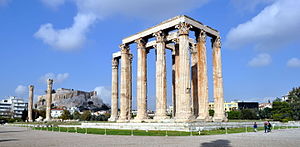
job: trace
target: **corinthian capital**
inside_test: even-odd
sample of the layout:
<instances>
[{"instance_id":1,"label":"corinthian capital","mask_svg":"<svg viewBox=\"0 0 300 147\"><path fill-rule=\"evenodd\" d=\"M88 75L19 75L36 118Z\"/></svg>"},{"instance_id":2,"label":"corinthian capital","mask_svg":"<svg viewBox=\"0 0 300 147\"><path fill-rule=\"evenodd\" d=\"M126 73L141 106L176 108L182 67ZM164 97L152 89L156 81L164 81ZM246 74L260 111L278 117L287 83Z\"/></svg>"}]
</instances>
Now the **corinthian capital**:
<instances>
[{"instance_id":1,"label":"corinthian capital","mask_svg":"<svg viewBox=\"0 0 300 147\"><path fill-rule=\"evenodd\" d=\"M118 67L119 62L118 59L113 59L112 62L112 67L113 69L117 69Z\"/></svg>"},{"instance_id":2,"label":"corinthian capital","mask_svg":"<svg viewBox=\"0 0 300 147\"><path fill-rule=\"evenodd\" d=\"M199 36L197 36L198 38L198 42L204 42L205 43L206 42L206 38L207 36L205 31L201 30L199 33Z\"/></svg>"},{"instance_id":3,"label":"corinthian capital","mask_svg":"<svg viewBox=\"0 0 300 147\"><path fill-rule=\"evenodd\" d=\"M130 62L131 64L133 59L133 54L130 53L128 56L128 58Z\"/></svg>"},{"instance_id":4,"label":"corinthian capital","mask_svg":"<svg viewBox=\"0 0 300 147\"><path fill-rule=\"evenodd\" d=\"M33 85L29 85L28 87L31 92L34 88L34 86Z\"/></svg>"},{"instance_id":5,"label":"corinthian capital","mask_svg":"<svg viewBox=\"0 0 300 147\"><path fill-rule=\"evenodd\" d=\"M174 27L178 29L179 36L182 35L188 35L190 30L192 27L191 25L185 22L182 22L180 23Z\"/></svg>"},{"instance_id":6,"label":"corinthian capital","mask_svg":"<svg viewBox=\"0 0 300 147\"><path fill-rule=\"evenodd\" d=\"M138 38L140 39L135 40L135 43L137 43L137 48L140 49L144 49L146 44L146 41L142 38Z\"/></svg>"},{"instance_id":7,"label":"corinthian capital","mask_svg":"<svg viewBox=\"0 0 300 147\"><path fill-rule=\"evenodd\" d=\"M156 41L159 42L165 42L166 38L166 34L162 31L159 31L155 33L152 35L156 37Z\"/></svg>"},{"instance_id":8,"label":"corinthian capital","mask_svg":"<svg viewBox=\"0 0 300 147\"><path fill-rule=\"evenodd\" d=\"M122 55L124 52L125 54L129 53L129 46L125 44L122 44L119 46L121 50Z\"/></svg>"},{"instance_id":9,"label":"corinthian capital","mask_svg":"<svg viewBox=\"0 0 300 147\"><path fill-rule=\"evenodd\" d=\"M218 36L218 37L211 39L213 48L221 48L221 37Z\"/></svg>"},{"instance_id":10,"label":"corinthian capital","mask_svg":"<svg viewBox=\"0 0 300 147\"><path fill-rule=\"evenodd\" d=\"M52 85L53 83L53 79L48 79L47 82L48 85Z\"/></svg>"}]
</instances>

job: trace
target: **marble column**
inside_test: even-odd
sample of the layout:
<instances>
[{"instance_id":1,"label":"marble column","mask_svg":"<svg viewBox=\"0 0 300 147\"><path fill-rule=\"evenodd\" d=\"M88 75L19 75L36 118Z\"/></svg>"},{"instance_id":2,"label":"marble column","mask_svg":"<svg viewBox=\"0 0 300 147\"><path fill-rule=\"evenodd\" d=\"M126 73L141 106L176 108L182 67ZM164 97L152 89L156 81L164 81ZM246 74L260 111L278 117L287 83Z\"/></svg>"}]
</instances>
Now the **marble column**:
<instances>
[{"instance_id":1,"label":"marble column","mask_svg":"<svg viewBox=\"0 0 300 147\"><path fill-rule=\"evenodd\" d=\"M123 44L121 46L120 44L121 52L121 79L120 83L121 87L120 91L121 93L120 106L120 115L118 120L119 122L123 122L128 120L129 107L128 103L129 99L129 81L130 81L128 77L129 73L129 48L127 45Z\"/></svg>"},{"instance_id":2,"label":"marble column","mask_svg":"<svg viewBox=\"0 0 300 147\"><path fill-rule=\"evenodd\" d=\"M199 83L198 89L199 107L197 120L198 119L202 121L208 121L209 117L209 111L208 106L209 108L208 93L208 86L207 67L206 48L206 34L202 29L200 32L196 33L197 42L198 60L198 85Z\"/></svg>"},{"instance_id":3,"label":"marble column","mask_svg":"<svg viewBox=\"0 0 300 147\"><path fill-rule=\"evenodd\" d=\"M199 115L198 114L199 105L198 102L199 98L198 100L198 60L197 49L195 44L193 44L191 48L191 72L192 78L191 83L192 81L191 88L192 105L192 114L195 116Z\"/></svg>"},{"instance_id":4,"label":"marble column","mask_svg":"<svg viewBox=\"0 0 300 147\"><path fill-rule=\"evenodd\" d=\"M34 86L32 85L29 86L29 90L28 105L28 122L33 122L32 114L33 108L33 102L34 90Z\"/></svg>"},{"instance_id":5,"label":"marble column","mask_svg":"<svg viewBox=\"0 0 300 147\"><path fill-rule=\"evenodd\" d=\"M174 39L173 42L175 43L174 47L175 47L173 51L172 52L172 95L172 99L173 110L172 115L174 119L176 117L176 113L177 105L180 105L178 104L177 103L177 99L179 91L178 81L179 77L179 59L179 50L178 39Z\"/></svg>"},{"instance_id":6,"label":"marble column","mask_svg":"<svg viewBox=\"0 0 300 147\"><path fill-rule=\"evenodd\" d=\"M148 118L147 113L147 53L145 45L146 45L146 42L143 38L136 40L138 50L137 61L138 59L137 76L137 115L135 119L139 121L142 121Z\"/></svg>"},{"instance_id":7,"label":"marble column","mask_svg":"<svg viewBox=\"0 0 300 147\"><path fill-rule=\"evenodd\" d=\"M45 121L51 121L51 112L52 96L52 89L53 79L48 79L47 82L47 88L46 103L46 117Z\"/></svg>"},{"instance_id":8,"label":"marble column","mask_svg":"<svg viewBox=\"0 0 300 147\"><path fill-rule=\"evenodd\" d=\"M157 53L156 60L156 111L154 119L156 120L160 120L168 118L166 111L167 107L166 88L166 67L165 44L166 46L165 42L166 36L164 32L160 31L153 34L156 38L156 55Z\"/></svg>"},{"instance_id":9,"label":"marble column","mask_svg":"<svg viewBox=\"0 0 300 147\"><path fill-rule=\"evenodd\" d=\"M114 58L112 61L112 87L111 104L111 118L110 116L109 121L116 121L118 116L118 74L119 60L118 58Z\"/></svg>"},{"instance_id":10,"label":"marble column","mask_svg":"<svg viewBox=\"0 0 300 147\"><path fill-rule=\"evenodd\" d=\"M129 93L128 104L129 110L128 115L128 119L129 121L132 117L132 64L133 56L130 52L129 55L129 67L128 76L129 82L128 89Z\"/></svg>"},{"instance_id":11,"label":"marble column","mask_svg":"<svg viewBox=\"0 0 300 147\"><path fill-rule=\"evenodd\" d=\"M213 72L214 88L213 92L214 98L214 114L213 121L219 122L223 121L227 121L227 119L225 116L224 105L223 86L222 70L221 51L221 44L220 37L218 37L212 39L213 51Z\"/></svg>"},{"instance_id":12,"label":"marble column","mask_svg":"<svg viewBox=\"0 0 300 147\"><path fill-rule=\"evenodd\" d=\"M191 76L190 67L189 40L188 33L189 35L189 30L191 27L189 24L185 23L181 23L176 26L177 29L178 27L179 41L179 63L180 71L179 69L180 74L179 81L179 97L176 98L176 101L178 101L179 105L175 106L177 107L176 112L176 120L179 121L188 121L192 119L193 119L193 117L191 109Z\"/></svg>"}]
</instances>

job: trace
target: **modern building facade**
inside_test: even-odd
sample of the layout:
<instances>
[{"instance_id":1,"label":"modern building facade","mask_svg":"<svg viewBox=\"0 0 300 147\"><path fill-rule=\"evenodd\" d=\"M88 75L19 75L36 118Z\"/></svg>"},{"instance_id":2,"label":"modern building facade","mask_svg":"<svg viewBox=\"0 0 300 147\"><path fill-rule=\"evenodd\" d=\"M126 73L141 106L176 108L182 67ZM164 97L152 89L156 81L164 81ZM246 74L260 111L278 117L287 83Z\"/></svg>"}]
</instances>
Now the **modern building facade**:
<instances>
[{"instance_id":1,"label":"modern building facade","mask_svg":"<svg viewBox=\"0 0 300 147\"><path fill-rule=\"evenodd\" d=\"M14 97L15 96L11 96L6 99L0 101L0 116L5 117L17 118L21 118L24 111L25 110L27 109L27 103L23 100L25 99Z\"/></svg>"}]
</instances>

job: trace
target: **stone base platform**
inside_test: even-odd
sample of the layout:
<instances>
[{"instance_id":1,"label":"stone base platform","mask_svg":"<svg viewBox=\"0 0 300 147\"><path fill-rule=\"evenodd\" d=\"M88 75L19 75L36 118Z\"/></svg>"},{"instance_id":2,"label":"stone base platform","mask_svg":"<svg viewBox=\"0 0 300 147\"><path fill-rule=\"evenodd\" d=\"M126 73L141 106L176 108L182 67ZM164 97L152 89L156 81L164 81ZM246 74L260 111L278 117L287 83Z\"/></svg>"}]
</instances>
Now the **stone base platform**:
<instances>
[{"instance_id":1,"label":"stone base platform","mask_svg":"<svg viewBox=\"0 0 300 147\"><path fill-rule=\"evenodd\" d=\"M179 131L194 131L196 132L204 130L212 130L220 128L226 128L224 127L231 128L249 127L253 127L253 122L242 122L244 123L238 122L201 122L181 123L172 122L156 123L135 123L129 122L131 123L82 123L80 127L83 128L91 128L114 129L135 130L158 130ZM258 126L263 126L263 122L258 122Z\"/></svg>"}]
</instances>

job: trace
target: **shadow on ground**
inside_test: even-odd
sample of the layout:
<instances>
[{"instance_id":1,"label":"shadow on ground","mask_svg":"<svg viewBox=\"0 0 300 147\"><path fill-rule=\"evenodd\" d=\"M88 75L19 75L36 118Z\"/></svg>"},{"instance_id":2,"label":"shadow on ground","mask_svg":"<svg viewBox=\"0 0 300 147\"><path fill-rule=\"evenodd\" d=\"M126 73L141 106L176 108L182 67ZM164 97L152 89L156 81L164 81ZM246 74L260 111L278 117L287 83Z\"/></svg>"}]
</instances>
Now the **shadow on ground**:
<instances>
[{"instance_id":1,"label":"shadow on ground","mask_svg":"<svg viewBox=\"0 0 300 147\"><path fill-rule=\"evenodd\" d=\"M214 140L216 141L206 142L203 143L199 146L202 147L231 147L230 142L231 141L225 140Z\"/></svg>"},{"instance_id":2,"label":"shadow on ground","mask_svg":"<svg viewBox=\"0 0 300 147\"><path fill-rule=\"evenodd\" d=\"M13 141L18 141L18 139L2 139L1 138L0 143L2 142Z\"/></svg>"},{"instance_id":3,"label":"shadow on ground","mask_svg":"<svg viewBox=\"0 0 300 147\"><path fill-rule=\"evenodd\" d=\"M25 132L23 131L0 131L0 133L5 133L18 132Z\"/></svg>"}]
</instances>

